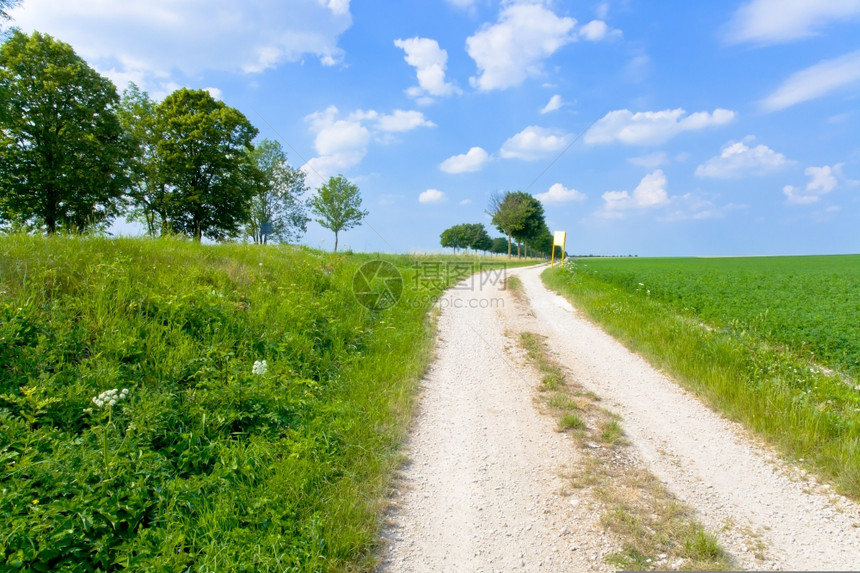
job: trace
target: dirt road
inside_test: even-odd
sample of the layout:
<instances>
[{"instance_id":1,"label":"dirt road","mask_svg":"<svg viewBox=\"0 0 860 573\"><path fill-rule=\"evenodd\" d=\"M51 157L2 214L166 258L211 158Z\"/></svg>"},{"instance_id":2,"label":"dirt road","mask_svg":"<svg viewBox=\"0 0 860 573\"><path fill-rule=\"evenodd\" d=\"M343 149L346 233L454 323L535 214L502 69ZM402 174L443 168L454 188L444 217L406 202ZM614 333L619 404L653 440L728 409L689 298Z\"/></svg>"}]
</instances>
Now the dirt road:
<instances>
[{"instance_id":1,"label":"dirt road","mask_svg":"<svg viewBox=\"0 0 860 573\"><path fill-rule=\"evenodd\" d=\"M722 418L586 320L565 300L546 290L538 277L543 267L507 271L521 278L528 302L516 301L500 282L473 277L447 293L440 303L437 358L425 379L417 417L406 451L408 456L392 506L381 571L611 571L603 558L620 547L601 525L599 508L585 491L570 487L566 478L582 460L570 437L556 431L556 422L539 411L533 400L539 380L516 342L520 331L544 334L558 359L578 382L601 397L605 406L622 416L622 425L640 460L674 495L694 508L700 521L721 541L738 569L775 570L860 570L860 508L778 460L770 450L749 438L741 427Z\"/></svg>"}]
</instances>

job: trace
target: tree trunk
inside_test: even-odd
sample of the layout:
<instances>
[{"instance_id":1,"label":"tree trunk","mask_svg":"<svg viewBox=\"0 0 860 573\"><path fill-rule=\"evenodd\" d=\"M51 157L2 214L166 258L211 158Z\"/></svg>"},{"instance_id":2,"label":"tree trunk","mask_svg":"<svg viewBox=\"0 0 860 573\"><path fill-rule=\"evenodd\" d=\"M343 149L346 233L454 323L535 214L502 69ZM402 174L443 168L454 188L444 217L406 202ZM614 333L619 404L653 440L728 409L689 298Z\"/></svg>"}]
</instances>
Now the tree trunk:
<instances>
[{"instance_id":1,"label":"tree trunk","mask_svg":"<svg viewBox=\"0 0 860 573\"><path fill-rule=\"evenodd\" d=\"M334 250L333 252L337 253L338 243L338 233L339 232L335 231L335 237Z\"/></svg>"},{"instance_id":2,"label":"tree trunk","mask_svg":"<svg viewBox=\"0 0 860 573\"><path fill-rule=\"evenodd\" d=\"M511 244L512 238L511 234L507 234L508 244L508 259L510 259L512 254L512 248Z\"/></svg>"}]
</instances>

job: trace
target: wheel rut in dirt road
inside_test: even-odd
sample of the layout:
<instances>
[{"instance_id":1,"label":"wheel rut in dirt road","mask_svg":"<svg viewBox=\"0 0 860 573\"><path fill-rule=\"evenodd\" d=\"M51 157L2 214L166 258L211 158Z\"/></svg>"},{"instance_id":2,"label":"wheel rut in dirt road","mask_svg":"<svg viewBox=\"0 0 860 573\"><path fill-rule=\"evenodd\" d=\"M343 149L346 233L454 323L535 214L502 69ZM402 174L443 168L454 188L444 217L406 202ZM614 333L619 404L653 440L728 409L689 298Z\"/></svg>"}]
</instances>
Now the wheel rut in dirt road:
<instances>
[{"instance_id":1,"label":"wheel rut in dirt road","mask_svg":"<svg viewBox=\"0 0 860 573\"><path fill-rule=\"evenodd\" d=\"M601 527L601 510L587 492L570 487L566 476L576 472L584 461L569 436L556 431L556 423L533 403L539 377L526 363L523 351L514 342L519 332L528 330L547 336L550 347L577 382L602 397L605 405L622 417L622 425L638 456L675 496L695 508L700 519L731 554L738 569L860 569L860 511L856 504L834 495L812 481L788 477L798 473L776 459L773 453L749 439L740 427L721 418L577 313L567 301L546 290L538 277L543 268L507 270L522 279L531 310L514 300L498 281L467 280L445 294L438 326L437 357L424 379L415 421L405 452L409 460L401 472L389 515L380 571L500 571L523 570L569 571L610 571L604 556L618 550L618 542Z\"/></svg>"}]
</instances>

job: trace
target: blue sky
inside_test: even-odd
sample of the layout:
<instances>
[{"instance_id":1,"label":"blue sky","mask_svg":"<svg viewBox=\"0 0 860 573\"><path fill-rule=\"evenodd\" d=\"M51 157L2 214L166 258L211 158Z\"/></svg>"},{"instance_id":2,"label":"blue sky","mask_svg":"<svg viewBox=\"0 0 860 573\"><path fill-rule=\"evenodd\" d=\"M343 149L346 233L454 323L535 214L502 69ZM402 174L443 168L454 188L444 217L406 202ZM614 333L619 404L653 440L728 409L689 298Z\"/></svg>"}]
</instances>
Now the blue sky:
<instances>
[{"instance_id":1,"label":"blue sky","mask_svg":"<svg viewBox=\"0 0 860 573\"><path fill-rule=\"evenodd\" d=\"M46 32L66 42L122 90L132 80L158 98L179 87L204 88L242 112L260 129L260 136L282 141L292 166L303 166L312 185L340 172L359 186L369 215L365 225L342 234L340 245L362 251L439 252L439 233L455 223L490 222L485 212L491 192L524 189L543 201L551 229L568 231L568 251L580 254L719 255L859 253L860 244L860 0L750 0L713 2L622 0L595 1L487 0L257 0L241 2L222 0L25 0L11 15L22 30ZM303 243L327 249L333 245L333 234L312 222Z\"/></svg>"}]
</instances>

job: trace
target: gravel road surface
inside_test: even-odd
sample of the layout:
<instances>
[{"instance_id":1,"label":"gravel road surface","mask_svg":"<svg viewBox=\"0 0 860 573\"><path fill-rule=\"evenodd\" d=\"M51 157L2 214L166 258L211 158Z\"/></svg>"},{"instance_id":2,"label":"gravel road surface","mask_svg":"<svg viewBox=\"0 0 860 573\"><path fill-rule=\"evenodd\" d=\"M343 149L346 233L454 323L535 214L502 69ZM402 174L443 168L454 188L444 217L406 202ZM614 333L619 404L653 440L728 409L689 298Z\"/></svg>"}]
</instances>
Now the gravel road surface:
<instances>
[{"instance_id":1,"label":"gravel road surface","mask_svg":"<svg viewBox=\"0 0 860 573\"><path fill-rule=\"evenodd\" d=\"M402 470L391 505L380 572L612 571L603 558L620 547L600 525L599 509L583 491L567 486L566 478L582 459L570 436L556 431L556 421L541 413L533 400L540 380L517 343L519 332L528 331L546 335L551 349L576 381L599 395L607 408L622 416L622 424L641 461L676 496L697 510L699 519L730 553L738 570L860 570L860 507L784 462L735 423L727 421L579 314L566 300L548 291L538 278L544 267L507 270L522 279L528 302L515 301L496 275L475 276L449 290L441 300L436 359L424 380L417 415L406 451L409 460Z\"/></svg>"}]
</instances>

